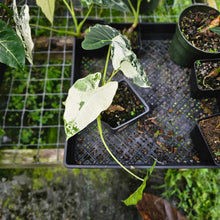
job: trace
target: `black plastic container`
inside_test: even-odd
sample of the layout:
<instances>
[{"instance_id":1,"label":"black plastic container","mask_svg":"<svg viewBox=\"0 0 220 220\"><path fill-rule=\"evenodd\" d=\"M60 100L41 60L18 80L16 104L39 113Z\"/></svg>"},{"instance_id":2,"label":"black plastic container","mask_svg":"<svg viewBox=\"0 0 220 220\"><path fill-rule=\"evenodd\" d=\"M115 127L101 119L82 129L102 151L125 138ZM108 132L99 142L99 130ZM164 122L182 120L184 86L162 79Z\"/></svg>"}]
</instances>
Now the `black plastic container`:
<instances>
[{"instance_id":1,"label":"black plastic container","mask_svg":"<svg viewBox=\"0 0 220 220\"><path fill-rule=\"evenodd\" d=\"M197 71L197 65L201 65L197 63L200 62L198 63L215 62L220 62L220 59L202 59L194 62L194 67L191 72L190 82L191 94L193 98L203 98L214 97L219 98L220 96L220 89L201 88L201 87L198 82Z\"/></svg>"},{"instance_id":2,"label":"black plastic container","mask_svg":"<svg viewBox=\"0 0 220 220\"><path fill-rule=\"evenodd\" d=\"M206 117L202 118L198 120L195 126L191 132L191 137L195 147L197 150L199 154L200 160L202 160L204 163L212 165L214 164L220 167L220 164L218 163L214 160L214 156L211 149L210 148L204 135L199 125L199 123L200 121L208 119L215 116L219 116L220 114L220 113L219 113Z\"/></svg>"},{"instance_id":3,"label":"black plastic container","mask_svg":"<svg viewBox=\"0 0 220 220\"><path fill-rule=\"evenodd\" d=\"M148 14L156 9L159 5L161 1L162 0L153 0L149 1L149 2L145 0L146 1L142 1L141 3L140 10L140 14ZM137 5L137 0L131 0L131 2L134 7L135 9ZM129 1L125 0L125 3L130 7L128 2Z\"/></svg>"},{"instance_id":4,"label":"black plastic container","mask_svg":"<svg viewBox=\"0 0 220 220\"><path fill-rule=\"evenodd\" d=\"M121 124L117 126L112 127L114 126L109 125L109 128L114 132L120 131L124 128L125 128L130 124L134 122L144 115L148 113L149 111L149 107L139 94L137 92L132 85L127 79L122 79L124 80L119 81L119 87L120 85L120 84L124 84L131 94L135 97L135 101L140 103L138 104L143 106L143 110L142 113Z\"/></svg>"},{"instance_id":5,"label":"black plastic container","mask_svg":"<svg viewBox=\"0 0 220 220\"><path fill-rule=\"evenodd\" d=\"M192 67L195 61L199 59L220 58L220 52L209 52L203 51L195 47L183 36L182 31L180 28L180 23L182 19L188 12L189 11L202 11L206 12L210 10L216 10L219 14L220 12L213 8L205 5L199 4L195 5L193 5L188 7L182 11L179 17L179 21L173 38L169 49L169 53L171 58L176 64L187 67Z\"/></svg>"},{"instance_id":6,"label":"black plastic container","mask_svg":"<svg viewBox=\"0 0 220 220\"><path fill-rule=\"evenodd\" d=\"M148 113L119 132L112 132L107 124L102 122L104 138L111 151L124 166L128 168L150 168L156 159L159 160L155 168L216 168L217 166L211 161L199 157L198 152L191 140L190 133L195 124L195 119L201 117L201 115L206 115L201 107L200 100L190 98L190 92L188 68L183 68L170 60L168 49L175 30L176 24L172 23L151 24L147 23L142 23L140 27L142 46L141 54L139 59L147 73L151 87L147 89L140 88L132 85L148 105L150 109ZM106 150L99 135L96 120L85 129L68 140L65 145L64 158L64 165L69 168L120 168L120 166L114 161ZM99 54L91 56L86 54L86 51L80 53L76 50L73 59L73 74L72 78L73 82L83 75L79 75L90 69L91 73L100 71L100 67L105 64L105 56ZM218 111L214 102L210 112L215 113ZM117 80L119 81L121 76L119 72ZM75 49L79 46L75 45Z\"/></svg>"}]
</instances>

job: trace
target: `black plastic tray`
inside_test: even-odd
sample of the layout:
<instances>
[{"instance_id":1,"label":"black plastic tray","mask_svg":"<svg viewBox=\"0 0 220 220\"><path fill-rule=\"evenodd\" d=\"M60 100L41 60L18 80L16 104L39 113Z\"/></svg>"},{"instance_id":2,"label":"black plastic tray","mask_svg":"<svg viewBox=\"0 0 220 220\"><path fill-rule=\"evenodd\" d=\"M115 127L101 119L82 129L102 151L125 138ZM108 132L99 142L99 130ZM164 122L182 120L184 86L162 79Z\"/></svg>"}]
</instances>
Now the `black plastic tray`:
<instances>
[{"instance_id":1,"label":"black plastic tray","mask_svg":"<svg viewBox=\"0 0 220 220\"><path fill-rule=\"evenodd\" d=\"M212 98L203 100L193 99L190 95L190 90L189 81L191 69L181 67L175 64L169 57L168 50L172 37L174 33L176 24L171 24L163 23L161 24L140 24L140 28L142 44L141 52L138 55L140 61L147 72L151 84L151 88L145 89L134 86L140 95L150 107L150 112L136 122L120 132L112 133L108 127L103 126L103 131L104 137L111 151L126 167L141 168L150 168L152 165L156 158L158 161L156 168L216 168L214 162L208 162L200 157L190 138L190 133L198 119L211 113L219 112L216 99ZM67 141L65 146L64 165L69 168L120 168L107 152L100 139L95 121L84 130ZM75 48L74 67L72 83L77 79L83 76L84 73L100 71L100 67L104 67L105 55L96 53L92 54L85 51L79 50L80 46L76 43ZM124 77L119 74L118 78L119 80Z\"/></svg>"}]
</instances>

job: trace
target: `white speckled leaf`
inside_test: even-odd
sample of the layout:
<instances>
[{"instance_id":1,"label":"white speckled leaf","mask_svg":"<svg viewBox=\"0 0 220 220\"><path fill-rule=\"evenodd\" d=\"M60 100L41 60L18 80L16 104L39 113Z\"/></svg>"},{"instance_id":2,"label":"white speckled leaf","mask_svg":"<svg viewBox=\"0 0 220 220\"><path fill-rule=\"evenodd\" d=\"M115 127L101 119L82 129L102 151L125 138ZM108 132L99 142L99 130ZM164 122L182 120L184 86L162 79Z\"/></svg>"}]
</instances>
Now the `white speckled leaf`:
<instances>
[{"instance_id":1,"label":"white speckled leaf","mask_svg":"<svg viewBox=\"0 0 220 220\"><path fill-rule=\"evenodd\" d=\"M142 66L139 62L135 54L131 49L130 43L127 38L122 35L119 35L112 40L111 49L112 59L112 63L115 70L120 69L126 77L131 78L132 78L134 84L138 85L138 86L146 88L150 86L147 75L146 74Z\"/></svg>"},{"instance_id":2,"label":"white speckled leaf","mask_svg":"<svg viewBox=\"0 0 220 220\"><path fill-rule=\"evenodd\" d=\"M32 49L33 51L34 44L32 40L31 34L31 30L29 24L30 17L29 14L29 7L26 5L22 6L20 14L20 17L17 10L16 1L17 0L13 0L13 4L14 20L16 24L16 29L17 35L21 38L23 45L25 49L26 57L31 64L33 64L32 53Z\"/></svg>"},{"instance_id":3,"label":"white speckled leaf","mask_svg":"<svg viewBox=\"0 0 220 220\"><path fill-rule=\"evenodd\" d=\"M69 89L68 96L65 103L64 122L67 139L73 136L84 128L97 118L100 113L108 108L111 104L114 96L118 87L118 82L113 81L106 84L100 87L98 86L101 79L101 73L97 72L98 73L88 75L88 76L82 79L77 80L73 86Z\"/></svg>"}]
</instances>

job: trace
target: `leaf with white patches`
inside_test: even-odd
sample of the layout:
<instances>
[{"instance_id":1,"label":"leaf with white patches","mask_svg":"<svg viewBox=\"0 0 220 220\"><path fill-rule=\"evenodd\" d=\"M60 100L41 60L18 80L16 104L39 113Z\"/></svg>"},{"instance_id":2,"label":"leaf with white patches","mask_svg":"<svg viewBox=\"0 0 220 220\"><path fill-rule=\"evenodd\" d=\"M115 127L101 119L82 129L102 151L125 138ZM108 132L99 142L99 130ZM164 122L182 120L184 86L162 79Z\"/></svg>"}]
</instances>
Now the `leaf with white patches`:
<instances>
[{"instance_id":1,"label":"leaf with white patches","mask_svg":"<svg viewBox=\"0 0 220 220\"><path fill-rule=\"evenodd\" d=\"M77 133L83 129L98 117L100 113L108 108L111 104L114 96L118 87L118 82L113 81L106 84L100 87L98 86L100 82L101 78L101 73L97 73L88 75L87 77L77 80L73 86L69 90L67 99L66 99L65 103L64 122L67 139L73 136Z\"/></svg>"},{"instance_id":2,"label":"leaf with white patches","mask_svg":"<svg viewBox=\"0 0 220 220\"><path fill-rule=\"evenodd\" d=\"M31 34L31 30L29 24L30 17L29 14L29 7L26 5L22 6L20 13L20 16L19 16L16 4L16 0L13 0L14 22L15 20L16 26L16 31L18 35L21 39L24 47L25 49L26 57L31 64L33 64L32 53L32 49L33 51L34 44L32 40Z\"/></svg>"},{"instance_id":3,"label":"leaf with white patches","mask_svg":"<svg viewBox=\"0 0 220 220\"><path fill-rule=\"evenodd\" d=\"M130 43L127 38L122 35L119 35L112 40L111 49L112 59L112 63L115 70L120 69L127 78L132 78L134 84L138 85L138 86L146 88L150 86L147 75L146 74L142 66L139 62L136 55L131 49Z\"/></svg>"}]
</instances>

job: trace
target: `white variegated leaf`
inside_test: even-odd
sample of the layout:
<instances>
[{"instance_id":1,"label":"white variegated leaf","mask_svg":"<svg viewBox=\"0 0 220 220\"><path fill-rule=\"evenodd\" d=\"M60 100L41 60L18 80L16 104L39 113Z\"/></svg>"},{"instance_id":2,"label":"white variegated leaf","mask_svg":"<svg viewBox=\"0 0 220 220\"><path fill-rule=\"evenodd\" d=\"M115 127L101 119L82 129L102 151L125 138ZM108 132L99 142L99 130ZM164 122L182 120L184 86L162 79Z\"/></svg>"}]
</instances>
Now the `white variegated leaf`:
<instances>
[{"instance_id":1,"label":"white variegated leaf","mask_svg":"<svg viewBox=\"0 0 220 220\"><path fill-rule=\"evenodd\" d=\"M42 11L46 17L50 22L53 26L53 21L55 6L55 0L36 0L36 4L42 9Z\"/></svg>"},{"instance_id":2,"label":"white variegated leaf","mask_svg":"<svg viewBox=\"0 0 220 220\"><path fill-rule=\"evenodd\" d=\"M99 87L99 85L101 78L101 73L97 73L88 75L88 76L82 79L77 80L73 86L69 90L67 99L66 99L65 103L64 122L67 139L73 136L77 133L83 129L98 117L100 113L108 108L111 104L114 96L118 87L118 82L113 81L108 83L103 86Z\"/></svg>"},{"instance_id":3,"label":"white variegated leaf","mask_svg":"<svg viewBox=\"0 0 220 220\"><path fill-rule=\"evenodd\" d=\"M112 63L115 70L116 70L120 69L126 77L131 78L132 78L133 82L134 83L139 86L142 87L146 88L150 86L147 76L142 66L139 62L135 54L131 49L130 43L127 38L122 35L118 35L120 36L116 36L112 41L111 45Z\"/></svg>"},{"instance_id":4,"label":"white variegated leaf","mask_svg":"<svg viewBox=\"0 0 220 220\"><path fill-rule=\"evenodd\" d=\"M21 38L23 45L25 49L26 57L31 64L33 64L32 53L32 49L33 51L34 44L32 40L31 34L31 30L29 24L30 17L29 14L29 7L26 5L22 6L20 13L20 16L19 16L16 4L16 0L13 0L13 4L14 20L16 25L16 29L17 35Z\"/></svg>"}]
</instances>

